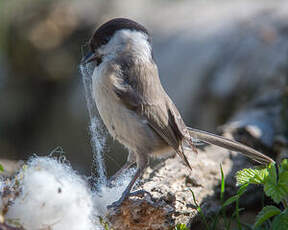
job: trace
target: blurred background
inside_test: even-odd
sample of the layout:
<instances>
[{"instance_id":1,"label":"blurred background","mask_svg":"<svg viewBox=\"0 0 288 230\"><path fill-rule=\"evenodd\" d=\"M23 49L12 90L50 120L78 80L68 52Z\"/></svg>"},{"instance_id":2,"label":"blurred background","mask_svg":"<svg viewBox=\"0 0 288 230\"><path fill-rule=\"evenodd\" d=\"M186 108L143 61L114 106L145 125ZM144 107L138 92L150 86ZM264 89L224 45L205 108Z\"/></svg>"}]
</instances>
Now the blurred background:
<instances>
[{"instance_id":1,"label":"blurred background","mask_svg":"<svg viewBox=\"0 0 288 230\"><path fill-rule=\"evenodd\" d=\"M159 69L160 77L165 89L174 101L188 125L217 133L217 127L226 123L239 111L255 98L277 93L282 95L287 85L288 57L288 1L242 0L125 0L121 1L107 0L92 1L88 0L0 0L0 158L26 160L31 154L46 155L59 146L63 148L68 159L74 168L88 175L91 167L92 157L88 125L88 114L79 67L81 56L81 46L85 44L97 26L114 17L128 17L144 25L152 33L154 54ZM108 174L113 173L125 160L126 149L109 139L105 159L109 166Z\"/></svg>"}]
</instances>

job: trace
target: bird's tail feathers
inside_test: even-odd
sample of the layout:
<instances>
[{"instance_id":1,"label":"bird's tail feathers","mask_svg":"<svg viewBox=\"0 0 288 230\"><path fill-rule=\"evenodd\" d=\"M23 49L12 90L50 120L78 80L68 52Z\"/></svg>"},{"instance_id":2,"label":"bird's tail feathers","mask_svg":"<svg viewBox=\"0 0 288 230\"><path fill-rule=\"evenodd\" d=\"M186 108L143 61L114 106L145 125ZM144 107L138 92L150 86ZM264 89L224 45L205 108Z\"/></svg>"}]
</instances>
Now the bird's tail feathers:
<instances>
[{"instance_id":1,"label":"bird's tail feathers","mask_svg":"<svg viewBox=\"0 0 288 230\"><path fill-rule=\"evenodd\" d=\"M181 158L184 162L187 167L191 170L192 170L192 168L185 154L185 151L183 145L181 145L181 151L180 149L176 151L177 153Z\"/></svg>"},{"instance_id":2,"label":"bird's tail feathers","mask_svg":"<svg viewBox=\"0 0 288 230\"><path fill-rule=\"evenodd\" d=\"M264 164L275 163L274 160L252 148L240 143L233 140L228 139L208 132L188 127L187 128L190 136L195 139L198 140L205 142L209 144L213 144L227 149L233 151L240 152L246 156L259 163Z\"/></svg>"}]
</instances>

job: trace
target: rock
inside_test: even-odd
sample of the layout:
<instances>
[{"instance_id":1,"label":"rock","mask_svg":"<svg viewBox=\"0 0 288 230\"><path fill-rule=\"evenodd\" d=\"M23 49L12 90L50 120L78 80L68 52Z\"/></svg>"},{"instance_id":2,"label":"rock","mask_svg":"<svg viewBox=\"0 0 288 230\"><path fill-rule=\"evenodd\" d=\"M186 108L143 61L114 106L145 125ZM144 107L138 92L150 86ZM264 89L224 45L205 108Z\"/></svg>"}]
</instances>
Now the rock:
<instances>
[{"instance_id":1,"label":"rock","mask_svg":"<svg viewBox=\"0 0 288 230\"><path fill-rule=\"evenodd\" d=\"M13 227L6 224L0 223L0 230L25 230L23 228Z\"/></svg>"},{"instance_id":2,"label":"rock","mask_svg":"<svg viewBox=\"0 0 288 230\"><path fill-rule=\"evenodd\" d=\"M288 115L284 111L288 110L283 102L284 100L284 92L280 90L273 90L271 91L265 92L265 94L255 97L252 101L238 110L226 124L221 127L224 136L234 139L249 146L267 154L275 158L281 151L282 147L287 146L287 138L285 138L284 134L287 130L285 123L288 119Z\"/></svg>"},{"instance_id":3,"label":"rock","mask_svg":"<svg viewBox=\"0 0 288 230\"><path fill-rule=\"evenodd\" d=\"M19 169L23 163L22 161L17 161L19 162L15 161L6 159L0 159L0 164L3 166L4 170L2 173L0 170L0 176L3 175L1 176L7 177L12 175L16 173Z\"/></svg>"},{"instance_id":4,"label":"rock","mask_svg":"<svg viewBox=\"0 0 288 230\"><path fill-rule=\"evenodd\" d=\"M121 230L127 230L125 229L134 230L165 230L170 228L173 221L172 214L174 209L163 200L153 201L148 198L131 197L124 202L119 209L116 210L109 213L108 219L114 229Z\"/></svg>"}]
</instances>

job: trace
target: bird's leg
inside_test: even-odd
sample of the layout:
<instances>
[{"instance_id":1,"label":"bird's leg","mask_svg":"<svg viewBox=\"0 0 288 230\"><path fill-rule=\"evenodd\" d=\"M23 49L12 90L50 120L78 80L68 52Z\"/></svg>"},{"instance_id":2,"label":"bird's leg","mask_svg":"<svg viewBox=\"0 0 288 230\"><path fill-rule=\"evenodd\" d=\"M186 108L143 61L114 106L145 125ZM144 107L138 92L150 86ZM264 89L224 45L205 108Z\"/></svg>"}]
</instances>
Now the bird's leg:
<instances>
[{"instance_id":1,"label":"bird's leg","mask_svg":"<svg viewBox=\"0 0 288 230\"><path fill-rule=\"evenodd\" d=\"M134 184L140 175L141 173L140 169L137 169L137 170L134 176L124 191L119 199L111 204L107 208L119 207L126 198L127 197L130 195L130 192Z\"/></svg>"},{"instance_id":2,"label":"bird's leg","mask_svg":"<svg viewBox=\"0 0 288 230\"><path fill-rule=\"evenodd\" d=\"M114 181L123 173L133 165L136 161L135 155L134 152L130 151L129 151L129 155L128 155L126 163L112 176L109 180L110 183Z\"/></svg>"},{"instance_id":3,"label":"bird's leg","mask_svg":"<svg viewBox=\"0 0 288 230\"><path fill-rule=\"evenodd\" d=\"M119 207L122 203L129 195L133 195L133 193L130 194L130 192L133 187L133 186L138 178L143 175L144 171L148 164L148 158L147 154L137 154L137 170L135 174L130 182L124 191L119 199L119 200L116 201L111 204L113 205L109 205L107 208Z\"/></svg>"}]
</instances>

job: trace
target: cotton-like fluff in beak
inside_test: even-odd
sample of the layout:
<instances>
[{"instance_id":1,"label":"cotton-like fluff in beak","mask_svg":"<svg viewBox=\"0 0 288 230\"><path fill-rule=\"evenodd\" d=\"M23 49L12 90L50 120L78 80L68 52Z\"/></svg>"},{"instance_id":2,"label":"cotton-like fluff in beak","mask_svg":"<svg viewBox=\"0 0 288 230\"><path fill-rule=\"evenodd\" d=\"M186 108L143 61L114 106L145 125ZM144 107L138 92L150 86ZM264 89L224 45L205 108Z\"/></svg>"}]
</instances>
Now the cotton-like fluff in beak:
<instances>
[{"instance_id":1,"label":"cotton-like fluff in beak","mask_svg":"<svg viewBox=\"0 0 288 230\"><path fill-rule=\"evenodd\" d=\"M96 53L95 53L91 51L81 60L81 64L84 65L96 60L97 60L97 56Z\"/></svg>"}]
</instances>

